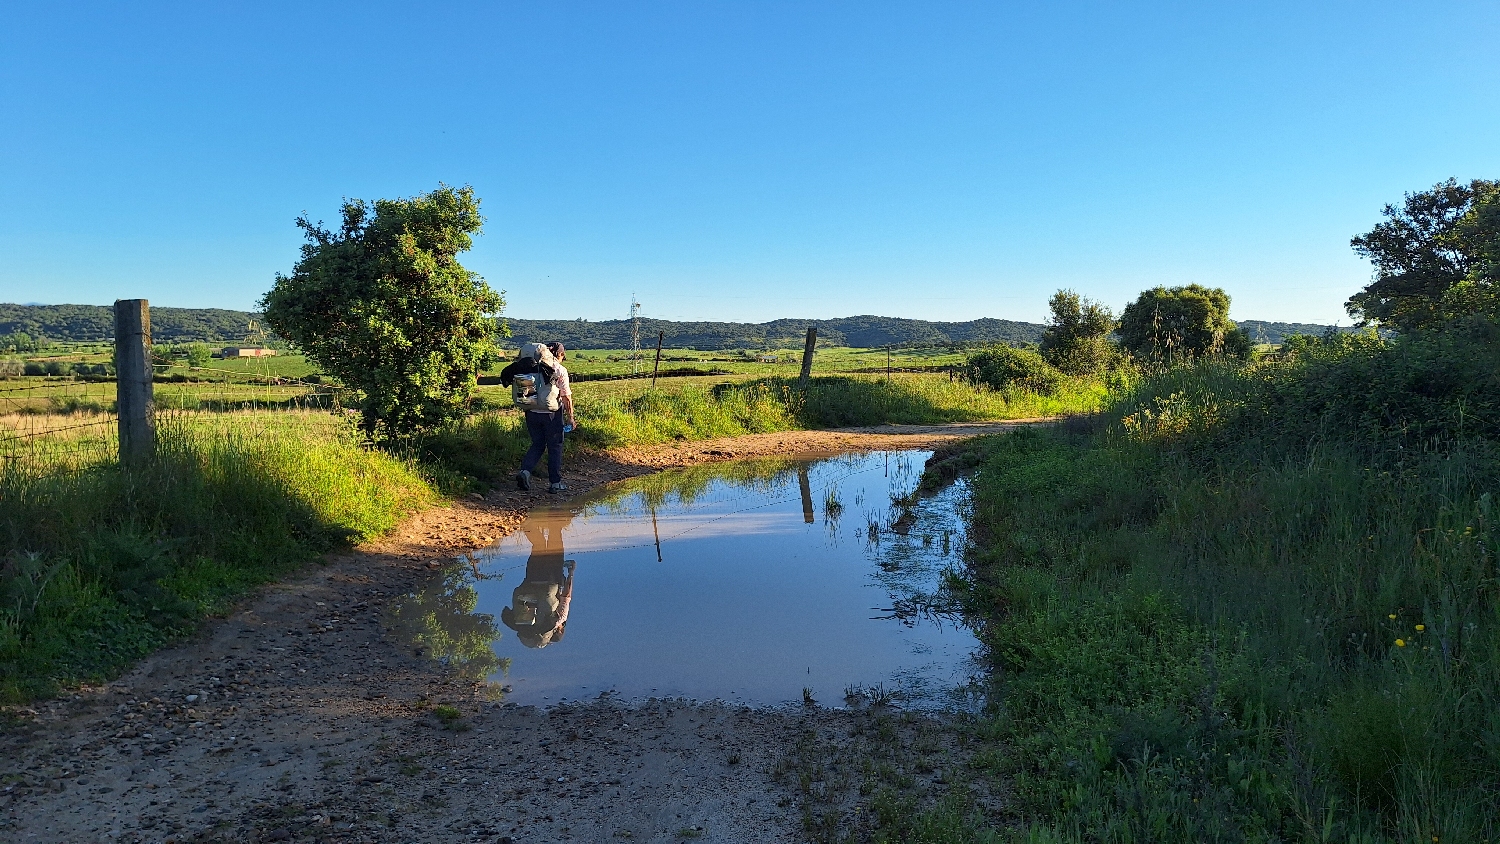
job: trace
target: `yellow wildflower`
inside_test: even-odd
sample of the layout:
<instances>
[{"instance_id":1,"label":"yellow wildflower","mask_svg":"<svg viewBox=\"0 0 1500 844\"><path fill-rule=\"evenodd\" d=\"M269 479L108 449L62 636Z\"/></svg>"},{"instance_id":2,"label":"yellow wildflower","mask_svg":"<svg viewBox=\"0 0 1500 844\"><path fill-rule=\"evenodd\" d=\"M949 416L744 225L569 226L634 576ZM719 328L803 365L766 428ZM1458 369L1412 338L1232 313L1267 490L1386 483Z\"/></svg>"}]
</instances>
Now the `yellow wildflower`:
<instances>
[{"instance_id":1,"label":"yellow wildflower","mask_svg":"<svg viewBox=\"0 0 1500 844\"><path fill-rule=\"evenodd\" d=\"M1421 632L1425 630L1425 625L1421 624L1418 624L1414 626L1416 631Z\"/></svg>"},{"instance_id":2,"label":"yellow wildflower","mask_svg":"<svg viewBox=\"0 0 1500 844\"><path fill-rule=\"evenodd\" d=\"M1399 638L1395 640L1396 647L1405 647L1406 643L1404 639Z\"/></svg>"},{"instance_id":3,"label":"yellow wildflower","mask_svg":"<svg viewBox=\"0 0 1500 844\"><path fill-rule=\"evenodd\" d=\"M1397 618L1396 614L1392 613L1393 614L1388 614L1388 619L1393 620Z\"/></svg>"}]
</instances>

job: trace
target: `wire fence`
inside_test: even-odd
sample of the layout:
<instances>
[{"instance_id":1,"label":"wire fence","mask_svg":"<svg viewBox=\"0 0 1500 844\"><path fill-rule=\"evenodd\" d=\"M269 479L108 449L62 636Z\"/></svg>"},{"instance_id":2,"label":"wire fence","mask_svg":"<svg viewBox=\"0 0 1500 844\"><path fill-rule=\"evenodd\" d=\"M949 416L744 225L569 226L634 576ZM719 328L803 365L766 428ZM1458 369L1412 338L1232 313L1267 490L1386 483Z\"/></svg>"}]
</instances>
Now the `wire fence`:
<instances>
[{"instance_id":1,"label":"wire fence","mask_svg":"<svg viewBox=\"0 0 1500 844\"><path fill-rule=\"evenodd\" d=\"M119 441L115 379L94 373L51 376L16 376L0 378L0 467L15 468L25 466L57 472L117 462ZM284 411L338 410L344 389L316 378L294 377L276 373L267 361L256 361L241 369L222 365L196 366L156 363L153 390L157 425L177 423L196 424L210 417L232 425L235 414L263 414Z\"/></svg>"},{"instance_id":2,"label":"wire fence","mask_svg":"<svg viewBox=\"0 0 1500 844\"><path fill-rule=\"evenodd\" d=\"M6 469L22 465L70 468L116 459L118 447L117 419L112 411L114 383L75 377L32 377L0 381L0 461ZM107 394L108 404L100 400Z\"/></svg>"}]
</instances>

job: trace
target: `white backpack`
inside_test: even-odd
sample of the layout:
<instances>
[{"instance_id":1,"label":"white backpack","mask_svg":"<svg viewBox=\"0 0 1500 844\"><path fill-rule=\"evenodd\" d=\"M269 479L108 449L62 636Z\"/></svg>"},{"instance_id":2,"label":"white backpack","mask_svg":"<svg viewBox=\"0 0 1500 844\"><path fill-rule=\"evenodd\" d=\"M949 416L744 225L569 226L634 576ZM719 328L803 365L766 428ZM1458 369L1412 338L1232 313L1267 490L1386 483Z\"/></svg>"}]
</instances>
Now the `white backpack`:
<instances>
[{"instance_id":1,"label":"white backpack","mask_svg":"<svg viewBox=\"0 0 1500 844\"><path fill-rule=\"evenodd\" d=\"M531 372L519 373L513 376L512 387L513 405L527 411L556 411L560 408L558 387L549 374L559 364L546 345L536 343L529 343L521 347L519 361L530 360L534 365Z\"/></svg>"}]
</instances>

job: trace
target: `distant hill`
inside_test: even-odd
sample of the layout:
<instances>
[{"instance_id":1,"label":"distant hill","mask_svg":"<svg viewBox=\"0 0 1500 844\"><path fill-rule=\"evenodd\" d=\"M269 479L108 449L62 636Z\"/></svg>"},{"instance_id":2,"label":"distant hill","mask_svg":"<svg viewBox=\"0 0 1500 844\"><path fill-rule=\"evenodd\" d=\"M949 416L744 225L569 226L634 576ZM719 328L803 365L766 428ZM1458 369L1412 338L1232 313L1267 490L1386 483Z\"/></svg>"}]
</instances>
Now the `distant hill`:
<instances>
[{"instance_id":1,"label":"distant hill","mask_svg":"<svg viewBox=\"0 0 1500 844\"><path fill-rule=\"evenodd\" d=\"M667 347L704 349L800 347L809 324L817 327L819 340L824 344L860 347L1039 342L1044 326L1033 323L987 318L963 322L940 322L866 315L824 320L779 319L763 323L707 322L680 322L642 318L641 345L654 346L658 332L664 332ZM113 338L111 307L91 305L24 305L0 303L0 336L19 332L56 341L95 341ZM238 342L245 339L250 321L260 319L259 314L234 310L151 307L153 336L155 340L179 342L190 340ZM511 343L558 340L574 348L617 349L630 347L630 321L536 320L506 318L512 332ZM1256 342L1278 343L1295 333L1321 335L1329 326L1244 319L1238 322Z\"/></svg>"},{"instance_id":2,"label":"distant hill","mask_svg":"<svg viewBox=\"0 0 1500 844\"><path fill-rule=\"evenodd\" d=\"M658 332L665 332L665 345L678 348L717 349L799 346L804 340L807 326L816 326L820 343L865 348L893 345L939 345L957 343L1033 343L1041 340L1042 325L999 319L980 319L967 322L941 322L873 316L857 316L824 320L779 319L763 323L702 322L679 322L641 318L641 345L654 347ZM629 348L631 341L631 321L541 320L508 319L514 343L558 340L573 348Z\"/></svg>"},{"instance_id":3,"label":"distant hill","mask_svg":"<svg viewBox=\"0 0 1500 844\"><path fill-rule=\"evenodd\" d=\"M1331 328L1341 332L1348 332L1358 330L1352 327L1299 323L1275 322L1256 320L1236 320L1236 324L1248 332L1252 342L1278 344L1282 343L1286 337L1296 334L1321 336Z\"/></svg>"},{"instance_id":4,"label":"distant hill","mask_svg":"<svg viewBox=\"0 0 1500 844\"><path fill-rule=\"evenodd\" d=\"M88 305L21 305L0 303L0 335L25 333L35 338L75 342L113 339L113 308L108 306ZM259 319L259 314L223 309L193 309L151 306L152 335L154 340L179 342L191 340L239 342L246 338L250 321Z\"/></svg>"}]
</instances>

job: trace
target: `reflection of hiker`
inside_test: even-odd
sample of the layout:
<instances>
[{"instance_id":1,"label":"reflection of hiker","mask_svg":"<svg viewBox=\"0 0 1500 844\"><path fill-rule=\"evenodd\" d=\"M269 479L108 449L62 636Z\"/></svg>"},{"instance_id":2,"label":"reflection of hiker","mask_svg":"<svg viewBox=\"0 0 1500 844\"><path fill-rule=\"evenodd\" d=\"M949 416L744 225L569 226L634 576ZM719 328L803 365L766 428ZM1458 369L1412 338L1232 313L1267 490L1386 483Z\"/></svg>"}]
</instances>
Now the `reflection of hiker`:
<instances>
[{"instance_id":1,"label":"reflection of hiker","mask_svg":"<svg viewBox=\"0 0 1500 844\"><path fill-rule=\"evenodd\" d=\"M533 548L526 565L523 581L513 592L512 605L501 610L501 621L514 630L523 645L533 648L541 648L562 638L565 632L572 594L575 564L563 559L562 529L571 518L571 512L555 519L542 514L527 521L521 530Z\"/></svg>"},{"instance_id":2,"label":"reflection of hiker","mask_svg":"<svg viewBox=\"0 0 1500 844\"><path fill-rule=\"evenodd\" d=\"M529 491L532 473L545 451L548 460L549 491L555 493L565 492L567 488L562 479L561 469L565 424L569 431L575 426L569 376L562 362L566 356L564 347L559 341L547 344L528 344L522 348L520 357L501 372L501 383L512 387L514 404L525 410L526 423L531 443L516 477L518 489Z\"/></svg>"}]
</instances>

